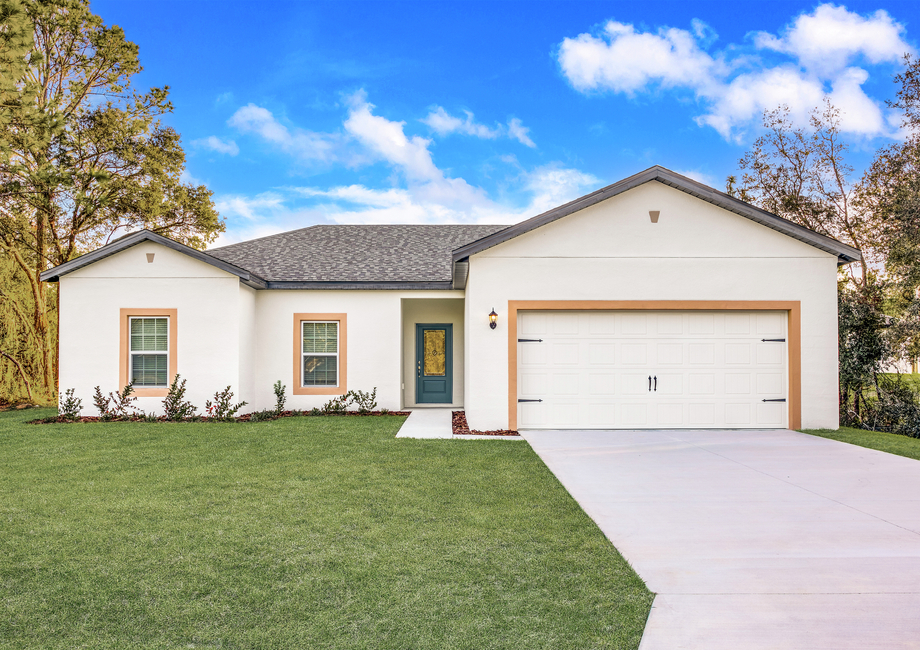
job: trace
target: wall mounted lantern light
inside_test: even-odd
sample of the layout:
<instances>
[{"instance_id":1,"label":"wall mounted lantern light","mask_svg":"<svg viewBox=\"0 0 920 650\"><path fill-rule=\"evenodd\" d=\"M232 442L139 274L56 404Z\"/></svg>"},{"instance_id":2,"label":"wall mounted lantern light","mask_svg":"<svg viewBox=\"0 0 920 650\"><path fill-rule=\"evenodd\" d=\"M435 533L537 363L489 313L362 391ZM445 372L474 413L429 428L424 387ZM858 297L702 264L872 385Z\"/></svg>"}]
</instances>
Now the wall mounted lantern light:
<instances>
[{"instance_id":1,"label":"wall mounted lantern light","mask_svg":"<svg viewBox=\"0 0 920 650\"><path fill-rule=\"evenodd\" d=\"M497 326L497 321L498 315L493 308L489 316L489 325L491 329L495 329Z\"/></svg>"}]
</instances>

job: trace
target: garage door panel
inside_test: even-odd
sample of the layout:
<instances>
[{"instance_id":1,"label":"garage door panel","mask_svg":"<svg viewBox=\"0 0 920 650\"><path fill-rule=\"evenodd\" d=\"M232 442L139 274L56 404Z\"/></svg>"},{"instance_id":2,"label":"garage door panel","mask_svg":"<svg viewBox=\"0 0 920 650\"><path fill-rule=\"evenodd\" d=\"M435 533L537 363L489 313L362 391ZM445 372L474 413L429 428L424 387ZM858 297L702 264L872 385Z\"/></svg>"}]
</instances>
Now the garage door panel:
<instances>
[{"instance_id":1,"label":"garage door panel","mask_svg":"<svg viewBox=\"0 0 920 650\"><path fill-rule=\"evenodd\" d=\"M601 341L589 343L587 348L588 352L587 360L588 364L593 366L606 365L612 365L616 363L616 345L614 341Z\"/></svg>"},{"instance_id":2,"label":"garage door panel","mask_svg":"<svg viewBox=\"0 0 920 650\"><path fill-rule=\"evenodd\" d=\"M588 393L592 396L611 396L616 394L617 374L612 373L590 373L588 377Z\"/></svg>"},{"instance_id":3,"label":"garage door panel","mask_svg":"<svg viewBox=\"0 0 920 650\"><path fill-rule=\"evenodd\" d=\"M558 335L579 335L579 318L578 314L572 313L557 313L553 315L551 332Z\"/></svg>"},{"instance_id":4,"label":"garage door panel","mask_svg":"<svg viewBox=\"0 0 920 650\"><path fill-rule=\"evenodd\" d=\"M761 403L756 405L757 409L757 425L761 427L780 427L784 426L786 405L782 403Z\"/></svg>"},{"instance_id":5,"label":"garage door panel","mask_svg":"<svg viewBox=\"0 0 920 650\"><path fill-rule=\"evenodd\" d=\"M656 346L656 357L657 365L661 366L674 365L682 365L684 356L682 343L658 343Z\"/></svg>"},{"instance_id":6,"label":"garage door panel","mask_svg":"<svg viewBox=\"0 0 920 650\"><path fill-rule=\"evenodd\" d=\"M733 342L724 344L724 356L726 364L737 365L746 365L751 363L753 357L752 352L752 343L741 343Z\"/></svg>"},{"instance_id":7,"label":"garage door panel","mask_svg":"<svg viewBox=\"0 0 920 650\"><path fill-rule=\"evenodd\" d=\"M684 395L684 378L683 374L657 374L657 384L653 383L653 387L657 386L656 393L664 395Z\"/></svg>"},{"instance_id":8,"label":"garage door panel","mask_svg":"<svg viewBox=\"0 0 920 650\"><path fill-rule=\"evenodd\" d=\"M584 392L580 385L581 374L576 373L555 373L552 379L552 394L555 396L576 396Z\"/></svg>"},{"instance_id":9,"label":"garage door panel","mask_svg":"<svg viewBox=\"0 0 920 650\"><path fill-rule=\"evenodd\" d=\"M611 422L616 422L617 412L617 408L613 403L607 402L600 403L596 402L592 402L587 405L587 423L589 427L606 426Z\"/></svg>"},{"instance_id":10,"label":"garage door panel","mask_svg":"<svg viewBox=\"0 0 920 650\"><path fill-rule=\"evenodd\" d=\"M728 426L735 426L742 427L752 425L752 403L725 403L725 421Z\"/></svg>"},{"instance_id":11,"label":"garage door panel","mask_svg":"<svg viewBox=\"0 0 920 650\"><path fill-rule=\"evenodd\" d=\"M521 312L519 318L520 337L544 340L519 343L518 385L520 398L545 400L519 404L519 420L521 428L786 427L787 402L766 402L762 400L785 400L788 380L785 312ZM783 339L778 342L762 342L762 338Z\"/></svg>"},{"instance_id":12,"label":"garage door panel","mask_svg":"<svg viewBox=\"0 0 920 650\"><path fill-rule=\"evenodd\" d=\"M548 359L547 357L548 347L543 345L523 345L519 357L519 362L524 369L530 366L538 367L542 367L546 366Z\"/></svg>"},{"instance_id":13,"label":"garage door panel","mask_svg":"<svg viewBox=\"0 0 920 650\"><path fill-rule=\"evenodd\" d=\"M648 343L622 343L620 346L620 356L621 362L625 365L648 365L649 361L648 348Z\"/></svg>"},{"instance_id":14,"label":"garage door panel","mask_svg":"<svg viewBox=\"0 0 920 650\"><path fill-rule=\"evenodd\" d=\"M641 395L645 396L648 392L649 376L642 374L636 374L625 374L621 375L622 394L627 395Z\"/></svg>"},{"instance_id":15,"label":"garage door panel","mask_svg":"<svg viewBox=\"0 0 920 650\"><path fill-rule=\"evenodd\" d=\"M605 335L612 335L616 334L616 314L601 312L599 313L588 314L588 330L590 334Z\"/></svg>"},{"instance_id":16,"label":"garage door panel","mask_svg":"<svg viewBox=\"0 0 920 650\"><path fill-rule=\"evenodd\" d=\"M785 395L784 378L783 373L758 373L756 377L757 392L758 396L765 397L775 397Z\"/></svg>"},{"instance_id":17,"label":"garage door panel","mask_svg":"<svg viewBox=\"0 0 920 650\"><path fill-rule=\"evenodd\" d=\"M656 424L661 427L678 427L684 424L684 405L680 403L665 403L659 402L655 404Z\"/></svg>"},{"instance_id":18,"label":"garage door panel","mask_svg":"<svg viewBox=\"0 0 920 650\"><path fill-rule=\"evenodd\" d=\"M548 422L546 416L547 412L547 408L545 404L537 403L523 403L519 405L519 414L520 426L523 428L541 428L546 426Z\"/></svg>"},{"instance_id":19,"label":"garage door panel","mask_svg":"<svg viewBox=\"0 0 920 650\"><path fill-rule=\"evenodd\" d=\"M661 337L666 337L674 335L681 335L684 331L684 314L676 313L678 314L659 314L656 319L656 333Z\"/></svg>"},{"instance_id":20,"label":"garage door panel","mask_svg":"<svg viewBox=\"0 0 920 650\"><path fill-rule=\"evenodd\" d=\"M537 373L529 372L520 373L519 386L519 390L522 397L531 398L536 398L547 393L549 389L549 374L544 372Z\"/></svg>"},{"instance_id":21,"label":"garage door panel","mask_svg":"<svg viewBox=\"0 0 920 650\"><path fill-rule=\"evenodd\" d=\"M649 404L643 402L637 403L625 403L621 406L622 420L622 424L627 427L643 427L649 424L648 412L649 408Z\"/></svg>"},{"instance_id":22,"label":"garage door panel","mask_svg":"<svg viewBox=\"0 0 920 650\"><path fill-rule=\"evenodd\" d=\"M620 334L625 336L638 335L644 335L648 333L648 315L644 313L623 313L619 315L620 323Z\"/></svg>"},{"instance_id":23,"label":"garage door panel","mask_svg":"<svg viewBox=\"0 0 920 650\"><path fill-rule=\"evenodd\" d=\"M519 326L519 332L525 336L533 336L544 335L548 333L547 326L549 318L549 314L535 312L527 314L527 319L521 319Z\"/></svg>"},{"instance_id":24,"label":"garage door panel","mask_svg":"<svg viewBox=\"0 0 920 650\"><path fill-rule=\"evenodd\" d=\"M751 314L744 313L736 314L726 314L724 321L724 333L727 335L747 335L751 333Z\"/></svg>"},{"instance_id":25,"label":"garage door panel","mask_svg":"<svg viewBox=\"0 0 920 650\"><path fill-rule=\"evenodd\" d=\"M756 353L757 365L770 365L779 366L784 364L785 356L785 346L777 343L764 343L757 346Z\"/></svg>"},{"instance_id":26,"label":"garage door panel","mask_svg":"<svg viewBox=\"0 0 920 650\"><path fill-rule=\"evenodd\" d=\"M689 326L688 331L690 335L712 335L715 331L715 319L713 314L709 313L703 313L701 314L688 314L686 318Z\"/></svg>"},{"instance_id":27,"label":"garage door panel","mask_svg":"<svg viewBox=\"0 0 920 650\"><path fill-rule=\"evenodd\" d=\"M715 364L715 345L708 343L692 343L688 345L688 358L690 366L709 365Z\"/></svg>"},{"instance_id":28,"label":"garage door panel","mask_svg":"<svg viewBox=\"0 0 920 650\"><path fill-rule=\"evenodd\" d=\"M741 373L733 372L724 374L725 382L725 393L728 395L752 395L752 378L750 373Z\"/></svg>"},{"instance_id":29,"label":"garage door panel","mask_svg":"<svg viewBox=\"0 0 920 650\"><path fill-rule=\"evenodd\" d=\"M784 314L776 313L762 313L756 315L757 330L757 334L764 335L774 335L779 336L785 333L786 318Z\"/></svg>"},{"instance_id":30,"label":"garage door panel","mask_svg":"<svg viewBox=\"0 0 920 650\"><path fill-rule=\"evenodd\" d=\"M552 357L554 365L577 365L579 362L579 343L552 343Z\"/></svg>"},{"instance_id":31,"label":"garage door panel","mask_svg":"<svg viewBox=\"0 0 920 650\"><path fill-rule=\"evenodd\" d=\"M688 422L689 426L706 427L715 426L715 404L706 402L695 402L688 404Z\"/></svg>"}]
</instances>

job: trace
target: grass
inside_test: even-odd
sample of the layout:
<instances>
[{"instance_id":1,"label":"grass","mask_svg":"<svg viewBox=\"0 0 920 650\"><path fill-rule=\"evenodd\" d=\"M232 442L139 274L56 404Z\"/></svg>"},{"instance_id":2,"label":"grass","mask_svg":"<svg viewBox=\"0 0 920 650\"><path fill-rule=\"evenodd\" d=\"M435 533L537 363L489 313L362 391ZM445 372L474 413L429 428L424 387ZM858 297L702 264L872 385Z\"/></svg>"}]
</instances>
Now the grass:
<instances>
[{"instance_id":1,"label":"grass","mask_svg":"<svg viewBox=\"0 0 920 650\"><path fill-rule=\"evenodd\" d=\"M920 439L890 433L870 431L846 427L842 427L837 430L823 429L803 430L803 432L860 446L899 455L920 461Z\"/></svg>"},{"instance_id":2,"label":"grass","mask_svg":"<svg viewBox=\"0 0 920 650\"><path fill-rule=\"evenodd\" d=\"M26 425L22 423L53 411L0 412L0 647L5 648L540 648L637 648L653 595L526 444L503 441L395 440L402 418L291 418L255 424L187 424L145 423Z\"/></svg>"}]
</instances>

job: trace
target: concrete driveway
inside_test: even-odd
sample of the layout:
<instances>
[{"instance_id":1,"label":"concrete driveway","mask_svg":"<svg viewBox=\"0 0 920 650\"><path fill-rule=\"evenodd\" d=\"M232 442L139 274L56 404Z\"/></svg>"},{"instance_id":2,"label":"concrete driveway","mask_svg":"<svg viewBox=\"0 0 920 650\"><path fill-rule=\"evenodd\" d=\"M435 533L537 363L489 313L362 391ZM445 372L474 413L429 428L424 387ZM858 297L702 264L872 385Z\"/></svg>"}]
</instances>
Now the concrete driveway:
<instances>
[{"instance_id":1,"label":"concrete driveway","mask_svg":"<svg viewBox=\"0 0 920 650\"><path fill-rule=\"evenodd\" d=\"M722 431L526 431L521 433L557 477L657 595L640 648L644 650L703 649L707 650L920 648L920 462L791 431Z\"/></svg>"}]
</instances>

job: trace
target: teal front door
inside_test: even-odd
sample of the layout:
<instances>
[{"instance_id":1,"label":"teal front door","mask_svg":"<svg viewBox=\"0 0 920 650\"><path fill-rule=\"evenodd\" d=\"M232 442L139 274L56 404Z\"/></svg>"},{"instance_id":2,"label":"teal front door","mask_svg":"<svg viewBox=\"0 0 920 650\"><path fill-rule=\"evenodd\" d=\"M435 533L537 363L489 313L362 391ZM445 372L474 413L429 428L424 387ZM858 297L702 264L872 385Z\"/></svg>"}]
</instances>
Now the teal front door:
<instances>
[{"instance_id":1,"label":"teal front door","mask_svg":"<svg viewBox=\"0 0 920 650\"><path fill-rule=\"evenodd\" d=\"M452 324L417 324L416 329L416 368L417 374L416 403L421 404L437 403L450 404L452 400Z\"/></svg>"}]
</instances>

